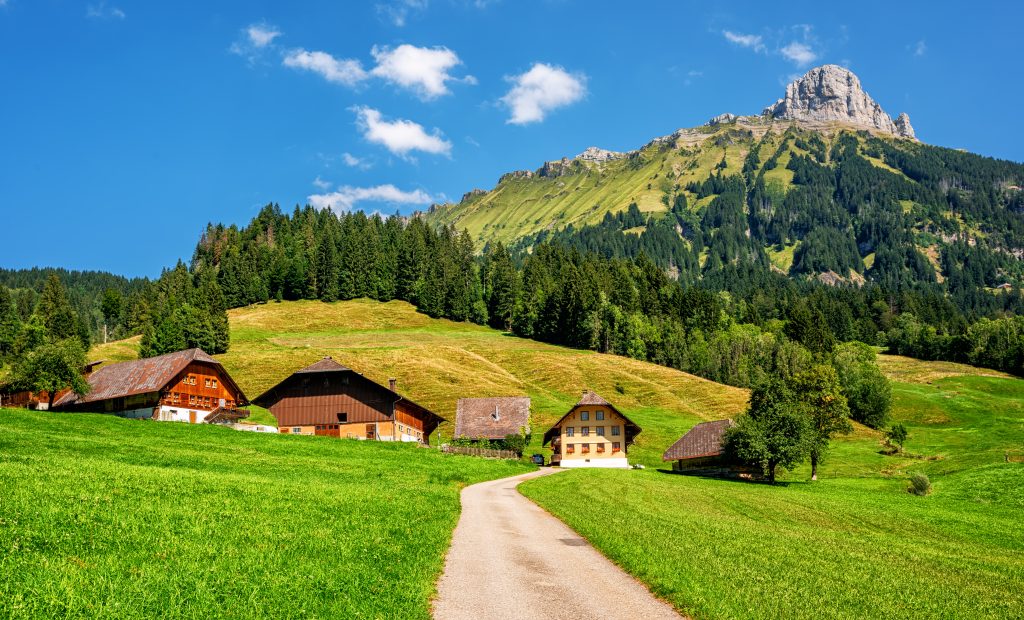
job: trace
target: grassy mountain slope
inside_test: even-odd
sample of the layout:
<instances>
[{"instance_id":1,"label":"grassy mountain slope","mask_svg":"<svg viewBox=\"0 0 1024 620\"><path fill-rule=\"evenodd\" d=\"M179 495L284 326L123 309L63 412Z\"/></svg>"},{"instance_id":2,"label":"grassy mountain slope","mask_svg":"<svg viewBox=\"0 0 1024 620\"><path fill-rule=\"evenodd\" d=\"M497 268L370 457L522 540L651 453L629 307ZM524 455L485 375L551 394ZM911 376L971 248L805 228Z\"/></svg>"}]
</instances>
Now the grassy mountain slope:
<instances>
[{"instance_id":1,"label":"grassy mountain slope","mask_svg":"<svg viewBox=\"0 0 1024 620\"><path fill-rule=\"evenodd\" d=\"M578 471L526 483L521 490L568 524L685 613L702 618L1020 617L1024 612L1024 599L1017 584L1024 578L1022 510L1024 506L1024 380L965 366L882 356L883 367L894 380L894 417L910 430L904 456L883 456L878 435L861 431L835 442L821 481L809 484L807 468L799 468L782 487L645 472ZM906 492L910 472L925 472L935 485L933 495L921 498Z\"/></svg>"},{"instance_id":2,"label":"grassy mountain slope","mask_svg":"<svg viewBox=\"0 0 1024 620\"><path fill-rule=\"evenodd\" d=\"M485 327L429 318L406 303L358 300L328 304L312 301L269 303L229 311L232 341L230 352L218 357L251 399L294 371L327 355L385 385L389 377L397 377L400 392L454 422L456 399L466 396L527 395L531 398L536 438L576 402L582 389L591 388L617 405L643 428L633 455L636 459L656 465L664 448L697 421L734 415L745 407L746 392L661 366L622 357L560 347L518 338ZM137 355L134 340L97 346L90 353L90 359L131 360ZM443 437L450 437L454 426L448 423L438 430Z\"/></svg>"},{"instance_id":3,"label":"grassy mountain slope","mask_svg":"<svg viewBox=\"0 0 1024 620\"><path fill-rule=\"evenodd\" d=\"M693 209L698 212L710 202L710 197L699 201L695 194L684 189L688 183L702 181L717 172L724 157L726 174L738 174L751 148L759 149L759 171L789 136L819 135L829 150L836 136L846 127L836 124L821 127L819 131L805 129L794 123L777 122L770 124L726 124L682 130L662 141L653 141L624 158L603 162L569 160L565 166L558 162L551 176L542 176L539 171L529 177L505 175L493 190L469 194L459 203L438 206L427 215L428 221L467 229L477 242L500 241L507 244L544 230L555 231L572 224L577 226L599 223L606 213L624 211L633 201L644 213L663 214L670 210L663 198L685 193ZM788 141L787 148L781 152L775 168L765 170L766 182L774 183L782 193L792 186L793 172L785 167L793 153L807 156L807 151ZM908 142L886 137L888 142L909 146ZM876 165L885 166L878 158L871 158Z\"/></svg>"}]
</instances>

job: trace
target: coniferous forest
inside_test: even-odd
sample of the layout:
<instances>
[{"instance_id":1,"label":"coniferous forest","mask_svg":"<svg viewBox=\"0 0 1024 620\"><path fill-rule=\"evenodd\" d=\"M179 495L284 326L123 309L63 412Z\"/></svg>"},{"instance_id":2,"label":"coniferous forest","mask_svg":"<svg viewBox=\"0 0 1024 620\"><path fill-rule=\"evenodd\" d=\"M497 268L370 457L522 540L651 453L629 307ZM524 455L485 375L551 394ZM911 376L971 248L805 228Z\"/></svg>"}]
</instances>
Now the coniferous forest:
<instances>
[{"instance_id":1,"label":"coniferous forest","mask_svg":"<svg viewBox=\"0 0 1024 620\"><path fill-rule=\"evenodd\" d=\"M76 335L84 343L142 333L141 352L146 357L197 345L214 354L230 347L226 309L257 303L304 299L332 301L364 297L383 301L406 300L430 316L486 324L532 339L644 359L737 386L753 386L769 375L790 376L820 357L835 358L838 344L856 341L921 358L960 361L1024 375L1024 302L1020 289L1022 264L1013 251L1024 246L1024 202L1004 185L1022 174L1020 165L923 145L907 150L875 138L840 136L828 153L820 140L793 132L762 166L755 147L740 171L730 171L724 160L706 180L666 193L667 212L660 217L645 216L633 205L595 225L538 235L507 247L495 242L478 254L469 235L452 227L433 227L420 217L403 218L296 207L289 213L269 204L245 227L208 224L189 263L166 269L157 281L129 280L106 274L40 270L0 272L0 354L8 358L24 350L24 334L40 312L40 292L52 274L66 287ZM782 193L763 177L779 154L794 145L807 154L788 159L794 186ZM768 251L799 242L788 273L770 262ZM937 266L922 254L920 236L944 240ZM869 162L865 156L881 159L904 177ZM689 208L692 199L709 201L701 211ZM820 274L857 274L825 281Z\"/></svg>"}]
</instances>

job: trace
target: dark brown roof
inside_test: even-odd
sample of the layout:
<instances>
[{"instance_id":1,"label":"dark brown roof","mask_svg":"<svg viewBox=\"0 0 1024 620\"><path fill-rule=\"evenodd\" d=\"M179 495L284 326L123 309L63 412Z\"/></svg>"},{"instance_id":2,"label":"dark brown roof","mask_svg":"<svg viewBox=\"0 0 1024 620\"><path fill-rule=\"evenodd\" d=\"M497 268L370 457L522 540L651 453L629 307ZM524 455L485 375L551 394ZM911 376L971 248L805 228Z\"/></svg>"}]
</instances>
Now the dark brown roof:
<instances>
[{"instance_id":1,"label":"dark brown roof","mask_svg":"<svg viewBox=\"0 0 1024 620\"><path fill-rule=\"evenodd\" d=\"M302 373L335 372L342 372L351 371L351 369L335 361L329 356L328 356L308 366L297 371L295 374Z\"/></svg>"},{"instance_id":2,"label":"dark brown roof","mask_svg":"<svg viewBox=\"0 0 1024 620\"><path fill-rule=\"evenodd\" d=\"M588 406L604 406L609 408L622 417L625 421L625 439L626 445L630 445L633 441L636 435L643 430L631 420L615 406L591 390L585 390L582 395L581 399L545 433L542 445L547 445L554 437L558 435L558 429L563 421L578 408Z\"/></svg>"},{"instance_id":3,"label":"dark brown roof","mask_svg":"<svg viewBox=\"0 0 1024 620\"><path fill-rule=\"evenodd\" d=\"M396 392L335 361L328 356L308 366L296 371L254 399L252 403L270 410L279 399L278 392L291 380L297 375L304 374L344 372L349 373L391 394L397 399L402 401L410 407L420 411L425 416L433 419L439 424L447 420L427 408Z\"/></svg>"},{"instance_id":4,"label":"dark brown roof","mask_svg":"<svg viewBox=\"0 0 1024 620\"><path fill-rule=\"evenodd\" d=\"M508 435L521 433L523 429L529 427L530 401L529 397L493 397L491 398L464 398L457 401L455 438L464 437L472 439L503 439Z\"/></svg>"},{"instance_id":5,"label":"dark brown roof","mask_svg":"<svg viewBox=\"0 0 1024 620\"><path fill-rule=\"evenodd\" d=\"M723 451L724 432L736 424L730 419L725 419L700 423L692 428L666 451L663 456L663 461L720 456Z\"/></svg>"},{"instance_id":6,"label":"dark brown roof","mask_svg":"<svg viewBox=\"0 0 1024 620\"><path fill-rule=\"evenodd\" d=\"M212 365L221 369L226 380L230 382L240 395L240 401L245 401L245 396L223 368L222 364L200 349L194 348L150 358L146 358L103 366L86 377L92 389L87 395L79 396L72 392L67 394L54 404L55 407L95 402L160 391L193 361Z\"/></svg>"}]
</instances>

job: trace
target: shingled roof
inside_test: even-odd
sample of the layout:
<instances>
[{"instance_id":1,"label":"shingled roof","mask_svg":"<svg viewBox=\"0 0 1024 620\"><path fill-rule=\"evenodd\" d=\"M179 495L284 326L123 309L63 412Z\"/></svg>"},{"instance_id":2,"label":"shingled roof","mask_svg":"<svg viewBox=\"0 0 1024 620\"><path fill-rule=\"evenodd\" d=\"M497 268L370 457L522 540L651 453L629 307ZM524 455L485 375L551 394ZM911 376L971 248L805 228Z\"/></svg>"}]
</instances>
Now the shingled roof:
<instances>
[{"instance_id":1,"label":"shingled roof","mask_svg":"<svg viewBox=\"0 0 1024 620\"><path fill-rule=\"evenodd\" d=\"M720 456L723 451L723 443L725 431L736 424L730 419L725 419L700 423L692 428L666 451L663 456L663 461L669 461Z\"/></svg>"},{"instance_id":2,"label":"shingled roof","mask_svg":"<svg viewBox=\"0 0 1024 620\"><path fill-rule=\"evenodd\" d=\"M89 394L82 396L70 392L54 403L54 407L95 402L160 391L192 362L200 362L222 367L221 363L199 348L194 348L159 356L112 364L101 367L86 377L91 387ZM234 386L244 403L245 398L238 386ZM234 384L225 371L224 377Z\"/></svg>"},{"instance_id":3,"label":"shingled roof","mask_svg":"<svg viewBox=\"0 0 1024 620\"><path fill-rule=\"evenodd\" d=\"M351 369L339 363L329 356L320 360L295 372L295 374L302 373L339 372L344 372L351 371Z\"/></svg>"},{"instance_id":4,"label":"shingled roof","mask_svg":"<svg viewBox=\"0 0 1024 620\"><path fill-rule=\"evenodd\" d=\"M522 429L529 427L530 401L529 397L492 397L490 398L464 398L457 401L455 438L464 437L471 439L503 439L509 435L522 433Z\"/></svg>"}]
</instances>

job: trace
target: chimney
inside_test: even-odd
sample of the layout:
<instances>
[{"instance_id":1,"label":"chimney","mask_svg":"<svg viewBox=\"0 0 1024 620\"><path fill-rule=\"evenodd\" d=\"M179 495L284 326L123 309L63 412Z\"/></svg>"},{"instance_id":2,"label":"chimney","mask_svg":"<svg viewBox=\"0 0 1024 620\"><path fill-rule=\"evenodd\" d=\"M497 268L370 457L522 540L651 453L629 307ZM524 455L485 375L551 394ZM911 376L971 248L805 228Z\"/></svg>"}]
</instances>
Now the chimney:
<instances>
[{"instance_id":1,"label":"chimney","mask_svg":"<svg viewBox=\"0 0 1024 620\"><path fill-rule=\"evenodd\" d=\"M395 378L389 378L389 389L393 392L397 392L397 379Z\"/></svg>"}]
</instances>

